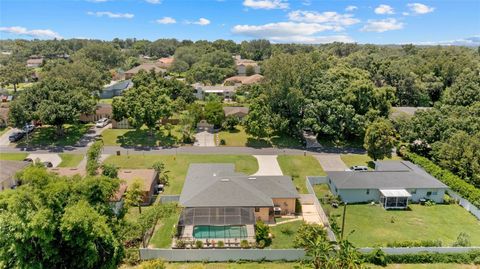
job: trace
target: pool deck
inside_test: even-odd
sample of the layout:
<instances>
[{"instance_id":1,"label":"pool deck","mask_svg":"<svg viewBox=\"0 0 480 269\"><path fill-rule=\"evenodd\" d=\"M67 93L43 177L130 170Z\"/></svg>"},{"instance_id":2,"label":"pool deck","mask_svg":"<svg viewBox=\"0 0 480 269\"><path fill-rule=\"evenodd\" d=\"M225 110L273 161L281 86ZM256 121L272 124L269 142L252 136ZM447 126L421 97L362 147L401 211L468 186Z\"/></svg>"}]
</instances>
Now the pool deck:
<instances>
[{"instance_id":1,"label":"pool deck","mask_svg":"<svg viewBox=\"0 0 480 269\"><path fill-rule=\"evenodd\" d=\"M204 246L203 248L214 248L216 242L223 241L224 243L224 248L240 248L240 243L242 240L246 240L250 243L256 243L255 234L255 230L254 225L246 225L247 237L235 238L196 238L193 236L194 226L192 225L186 225L180 237L174 239L172 243L172 248L176 248L176 240L182 240L188 242L202 241ZM187 246L188 248L188 243Z\"/></svg>"}]
</instances>

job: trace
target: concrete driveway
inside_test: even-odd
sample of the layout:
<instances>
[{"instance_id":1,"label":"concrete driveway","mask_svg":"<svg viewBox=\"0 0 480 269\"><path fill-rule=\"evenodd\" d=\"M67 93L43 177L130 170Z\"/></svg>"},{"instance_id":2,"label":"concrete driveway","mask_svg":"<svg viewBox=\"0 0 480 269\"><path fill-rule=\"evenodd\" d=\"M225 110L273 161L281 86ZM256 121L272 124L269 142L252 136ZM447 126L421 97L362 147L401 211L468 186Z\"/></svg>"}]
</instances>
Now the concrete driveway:
<instances>
[{"instance_id":1,"label":"concrete driveway","mask_svg":"<svg viewBox=\"0 0 480 269\"><path fill-rule=\"evenodd\" d=\"M278 163L277 159L277 155L254 155L254 156L257 160L258 161L259 169L254 175L283 175L282 171Z\"/></svg>"},{"instance_id":2,"label":"concrete driveway","mask_svg":"<svg viewBox=\"0 0 480 269\"><path fill-rule=\"evenodd\" d=\"M324 171L344 171L348 168L345 164L341 159L339 154L324 154L320 155L314 155L314 157L318 160Z\"/></svg>"},{"instance_id":3,"label":"concrete driveway","mask_svg":"<svg viewBox=\"0 0 480 269\"><path fill-rule=\"evenodd\" d=\"M29 158L30 158L35 161L35 160L39 159L41 162L45 162L48 161L52 163L53 167L57 167L62 161L61 157L57 154L30 154L26 157Z\"/></svg>"},{"instance_id":4,"label":"concrete driveway","mask_svg":"<svg viewBox=\"0 0 480 269\"><path fill-rule=\"evenodd\" d=\"M205 147L215 147L215 137L214 133L212 129L207 127L202 127L197 129L197 133L195 135L195 139L194 146Z\"/></svg>"},{"instance_id":5,"label":"concrete driveway","mask_svg":"<svg viewBox=\"0 0 480 269\"><path fill-rule=\"evenodd\" d=\"M10 143L9 139L8 139L11 134L16 131L19 131L19 129L16 129L12 128L6 132L2 135L0 137L0 146L8 146Z\"/></svg>"},{"instance_id":6,"label":"concrete driveway","mask_svg":"<svg viewBox=\"0 0 480 269\"><path fill-rule=\"evenodd\" d=\"M94 126L90 128L84 136L79 140L77 144L80 146L90 146L90 144L94 142L96 137L98 137L106 130L112 128L112 123L108 124L104 127L102 128L98 128Z\"/></svg>"}]
</instances>

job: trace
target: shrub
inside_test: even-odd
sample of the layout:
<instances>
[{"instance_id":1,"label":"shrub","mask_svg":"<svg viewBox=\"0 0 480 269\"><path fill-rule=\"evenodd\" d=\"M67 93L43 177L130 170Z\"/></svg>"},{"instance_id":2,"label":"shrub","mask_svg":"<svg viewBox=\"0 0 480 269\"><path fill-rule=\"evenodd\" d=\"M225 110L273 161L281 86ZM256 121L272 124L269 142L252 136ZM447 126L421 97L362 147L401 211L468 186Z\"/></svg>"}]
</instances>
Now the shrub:
<instances>
[{"instance_id":1,"label":"shrub","mask_svg":"<svg viewBox=\"0 0 480 269\"><path fill-rule=\"evenodd\" d=\"M198 239L195 243L195 247L198 248L203 248L203 242L199 240Z\"/></svg>"},{"instance_id":2,"label":"shrub","mask_svg":"<svg viewBox=\"0 0 480 269\"><path fill-rule=\"evenodd\" d=\"M473 263L476 265L480 265L480 255L478 256L475 258L474 257Z\"/></svg>"},{"instance_id":3,"label":"shrub","mask_svg":"<svg viewBox=\"0 0 480 269\"><path fill-rule=\"evenodd\" d=\"M240 247L243 248L249 248L250 246L247 240L242 240L240 243Z\"/></svg>"},{"instance_id":4,"label":"shrub","mask_svg":"<svg viewBox=\"0 0 480 269\"><path fill-rule=\"evenodd\" d=\"M435 204L435 202L431 200L429 200L425 202L425 206L434 206Z\"/></svg>"},{"instance_id":5,"label":"shrub","mask_svg":"<svg viewBox=\"0 0 480 269\"><path fill-rule=\"evenodd\" d=\"M471 241L470 243L469 235L464 232L461 232L458 236L456 242L454 242L453 246L458 247L467 247L471 246Z\"/></svg>"},{"instance_id":6,"label":"shrub","mask_svg":"<svg viewBox=\"0 0 480 269\"><path fill-rule=\"evenodd\" d=\"M443 199L445 204L455 204L456 202L456 200L449 195L447 194L445 194Z\"/></svg>"},{"instance_id":7,"label":"shrub","mask_svg":"<svg viewBox=\"0 0 480 269\"><path fill-rule=\"evenodd\" d=\"M117 178L118 176L118 168L116 165L112 164L103 164L102 167L102 174L110 178Z\"/></svg>"},{"instance_id":8,"label":"shrub","mask_svg":"<svg viewBox=\"0 0 480 269\"><path fill-rule=\"evenodd\" d=\"M442 241L440 240L423 240L419 241L396 241L387 243L387 247L441 247L442 245Z\"/></svg>"},{"instance_id":9,"label":"shrub","mask_svg":"<svg viewBox=\"0 0 480 269\"><path fill-rule=\"evenodd\" d=\"M260 240L257 244L257 247L261 249L265 247L265 243L266 244L264 240Z\"/></svg>"},{"instance_id":10,"label":"shrub","mask_svg":"<svg viewBox=\"0 0 480 269\"><path fill-rule=\"evenodd\" d=\"M480 257L480 251L472 251L465 253L430 253L424 252L412 254L403 254L387 255L386 257L387 263L412 264L418 264L441 263L448 263L469 264L473 262ZM371 255L368 254L363 257L367 260L366 261L370 262Z\"/></svg>"},{"instance_id":11,"label":"shrub","mask_svg":"<svg viewBox=\"0 0 480 269\"><path fill-rule=\"evenodd\" d=\"M165 263L161 260L149 260L143 262L139 265L138 269L164 269L166 268Z\"/></svg>"},{"instance_id":12,"label":"shrub","mask_svg":"<svg viewBox=\"0 0 480 269\"><path fill-rule=\"evenodd\" d=\"M186 246L186 242L183 240L177 240L176 243L176 247L179 248L185 248Z\"/></svg>"},{"instance_id":13,"label":"shrub","mask_svg":"<svg viewBox=\"0 0 480 269\"><path fill-rule=\"evenodd\" d=\"M220 145L226 145L226 143L225 139L220 139Z\"/></svg>"},{"instance_id":14,"label":"shrub","mask_svg":"<svg viewBox=\"0 0 480 269\"><path fill-rule=\"evenodd\" d=\"M316 241L318 237L326 237L326 233L322 226L321 226L317 224L308 224L304 222L298 229L296 235L294 239L294 246L297 248L304 248L309 245L310 241L314 242Z\"/></svg>"},{"instance_id":15,"label":"shrub","mask_svg":"<svg viewBox=\"0 0 480 269\"><path fill-rule=\"evenodd\" d=\"M223 248L225 246L223 241L218 241L217 246L219 248Z\"/></svg>"},{"instance_id":16,"label":"shrub","mask_svg":"<svg viewBox=\"0 0 480 269\"><path fill-rule=\"evenodd\" d=\"M270 230L269 226L264 223L264 222L260 220L256 222L255 229L256 241L257 243L263 240L266 246L270 245L271 241L271 240L270 236L269 238Z\"/></svg>"},{"instance_id":17,"label":"shrub","mask_svg":"<svg viewBox=\"0 0 480 269\"><path fill-rule=\"evenodd\" d=\"M462 179L451 172L443 169L426 158L410 152L406 152L403 154L405 158L422 167L429 173L433 176L441 181L464 198L466 199L474 205L480 208L480 190L473 185L466 182Z\"/></svg>"},{"instance_id":18,"label":"shrub","mask_svg":"<svg viewBox=\"0 0 480 269\"><path fill-rule=\"evenodd\" d=\"M383 266L383 267L387 266L386 254L380 249L376 249L369 255L371 255L369 259L370 262L376 265Z\"/></svg>"},{"instance_id":19,"label":"shrub","mask_svg":"<svg viewBox=\"0 0 480 269\"><path fill-rule=\"evenodd\" d=\"M135 265L139 263L140 261L139 252L138 248L129 248L125 249L125 256L123 262L129 265Z\"/></svg>"}]
</instances>

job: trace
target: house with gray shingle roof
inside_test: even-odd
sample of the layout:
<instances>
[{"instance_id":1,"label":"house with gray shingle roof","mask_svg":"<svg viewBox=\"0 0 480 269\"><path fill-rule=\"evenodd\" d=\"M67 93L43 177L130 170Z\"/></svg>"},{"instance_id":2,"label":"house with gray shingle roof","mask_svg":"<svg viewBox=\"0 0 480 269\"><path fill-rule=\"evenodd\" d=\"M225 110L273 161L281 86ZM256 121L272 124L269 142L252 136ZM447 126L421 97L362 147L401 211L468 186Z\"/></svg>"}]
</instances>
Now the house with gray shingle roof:
<instances>
[{"instance_id":1,"label":"house with gray shingle roof","mask_svg":"<svg viewBox=\"0 0 480 269\"><path fill-rule=\"evenodd\" d=\"M296 201L299 196L290 176L250 176L236 172L234 164L191 164L188 170L184 185L179 200L179 204L184 207L179 220L180 233L182 238L199 238L199 233L203 236L212 230L221 230L221 238L230 232L244 229L250 231L257 220L261 220L267 223L274 223L275 215L287 215L294 214ZM212 234L210 238L219 238ZM230 236L238 239L242 236ZM200 229L202 232L194 232Z\"/></svg>"},{"instance_id":2,"label":"house with gray shingle roof","mask_svg":"<svg viewBox=\"0 0 480 269\"><path fill-rule=\"evenodd\" d=\"M408 161L376 161L374 171L335 171L327 172L330 189L333 194L340 197L344 202L351 203L360 203L374 201L379 201L386 209L391 208L406 208L409 201L418 202L422 199L435 201L437 203L442 203L445 192L448 188L447 186L423 170L423 169Z\"/></svg>"}]
</instances>

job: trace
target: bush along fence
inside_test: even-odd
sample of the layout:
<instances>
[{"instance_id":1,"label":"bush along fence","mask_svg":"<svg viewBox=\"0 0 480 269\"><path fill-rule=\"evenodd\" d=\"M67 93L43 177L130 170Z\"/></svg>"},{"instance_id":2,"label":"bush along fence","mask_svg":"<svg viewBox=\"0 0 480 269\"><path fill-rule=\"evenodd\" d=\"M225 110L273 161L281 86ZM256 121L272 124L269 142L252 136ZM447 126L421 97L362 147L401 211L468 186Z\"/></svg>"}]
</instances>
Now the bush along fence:
<instances>
[{"instance_id":1,"label":"bush along fence","mask_svg":"<svg viewBox=\"0 0 480 269\"><path fill-rule=\"evenodd\" d=\"M480 211L479 213L480 201L480 190L473 185L466 182L462 179L451 172L442 168L435 164L433 162L426 158L410 152L402 152L402 154L405 158L422 167L430 174L434 177L441 181L445 184L451 188L454 192L452 196L456 199L455 195L471 203L474 208L473 212L475 209L479 214L475 214L479 219ZM464 201L463 205L468 211L467 205Z\"/></svg>"},{"instance_id":2,"label":"bush along fence","mask_svg":"<svg viewBox=\"0 0 480 269\"><path fill-rule=\"evenodd\" d=\"M312 199L315 206L315 208L320 217L327 232L327 238L331 241L337 241L335 234L331 228L328 218L323 209L317 197L313 188L313 185L315 185L327 183L327 177L319 177L307 176L306 179L306 186L309 193L315 199Z\"/></svg>"},{"instance_id":3,"label":"bush along fence","mask_svg":"<svg viewBox=\"0 0 480 269\"><path fill-rule=\"evenodd\" d=\"M414 248L408 248L410 252L398 253L398 249L394 249L395 253L386 249L370 249L368 253L364 251L363 257L366 262L379 265L386 265L386 263L403 264L418 264L441 263L472 264L480 265L480 249L476 248L443 248L448 252L439 251L439 247L434 249L438 251L431 252L419 252Z\"/></svg>"}]
</instances>

